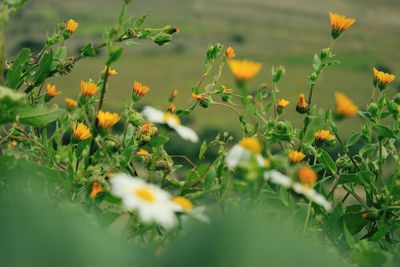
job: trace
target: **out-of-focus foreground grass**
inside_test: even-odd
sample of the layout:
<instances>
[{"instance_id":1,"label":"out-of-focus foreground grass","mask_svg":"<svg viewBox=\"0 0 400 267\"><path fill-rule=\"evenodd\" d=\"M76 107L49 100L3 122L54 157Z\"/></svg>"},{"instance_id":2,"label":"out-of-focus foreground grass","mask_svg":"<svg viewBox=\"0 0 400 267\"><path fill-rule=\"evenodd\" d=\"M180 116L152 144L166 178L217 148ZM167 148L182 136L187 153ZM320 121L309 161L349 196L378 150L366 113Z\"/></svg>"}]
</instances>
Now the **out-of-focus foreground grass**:
<instances>
[{"instance_id":1,"label":"out-of-focus foreground grass","mask_svg":"<svg viewBox=\"0 0 400 267\"><path fill-rule=\"evenodd\" d=\"M400 61L400 54L395 50L400 44L398 36L400 32L400 2L396 0L357 0L333 1L309 0L305 1L289 0L274 1L270 0L168 0L162 1L154 0L138 1L128 12L137 16L149 13L148 25L164 25L168 22L182 29L170 45L163 47L153 45L139 46L126 50L126 56L116 67L120 74L111 80L111 91L108 95L107 107L118 111L124 104L126 98L130 96L133 79L142 81L150 86L152 90L143 102L165 108L166 100L172 89L178 89L181 93L178 99L179 105L187 103L192 87L200 77L205 50L208 43L219 42L232 46L236 49L238 58L252 59L263 63L263 71L251 84L255 86L265 81L269 77L271 65L284 64L288 72L281 85L281 95L292 102L286 116L294 121L301 122L300 116L294 111L298 93L307 91L307 75L311 67L313 54L328 45L330 37L327 15L328 11L335 11L357 18L356 24L335 49L342 64L336 66L324 74L315 93L315 103L321 106L334 106L333 91L342 91L352 97L362 109L371 93L372 66L384 65L390 68ZM72 41L77 51L68 51L74 55L84 43L96 38L100 42L102 29L114 21L119 6L108 0L69 1L35 0L20 12L9 27L6 36L9 55L13 55L21 46L29 46L35 48L38 44L60 19L74 18L81 24ZM103 67L104 58L100 57L79 62L70 76L53 79L63 93L58 102L62 104L63 96L77 97L80 79L96 78ZM216 127L231 130L238 130L239 126L230 110L215 107L197 112L193 122L198 130L208 127ZM222 81L228 86L233 85L233 79L226 69ZM353 119L345 128L350 129L358 125Z\"/></svg>"},{"instance_id":2,"label":"out-of-focus foreground grass","mask_svg":"<svg viewBox=\"0 0 400 267\"><path fill-rule=\"evenodd\" d=\"M43 167L39 167L25 161L3 156L0 161L0 233L2 237L0 242L2 266L12 267L31 266L46 266L73 267L132 266L170 267L191 266L223 267L256 266L320 266L322 261L324 266L348 266L332 251L325 248L316 246L312 236L306 237L295 231L291 221L282 222L277 216L276 211L269 214L240 210L227 210L223 217L212 217L212 225L194 225L182 234L182 240L166 248L158 246L156 242L147 244L145 248L121 243L116 237L118 230L122 239L128 238L130 234L126 229L122 231L117 227L104 227L111 218L107 212L99 212L88 202L84 210L79 204L62 200L64 192L59 187L66 179L62 173ZM126 216L122 214L119 220Z\"/></svg>"}]
</instances>

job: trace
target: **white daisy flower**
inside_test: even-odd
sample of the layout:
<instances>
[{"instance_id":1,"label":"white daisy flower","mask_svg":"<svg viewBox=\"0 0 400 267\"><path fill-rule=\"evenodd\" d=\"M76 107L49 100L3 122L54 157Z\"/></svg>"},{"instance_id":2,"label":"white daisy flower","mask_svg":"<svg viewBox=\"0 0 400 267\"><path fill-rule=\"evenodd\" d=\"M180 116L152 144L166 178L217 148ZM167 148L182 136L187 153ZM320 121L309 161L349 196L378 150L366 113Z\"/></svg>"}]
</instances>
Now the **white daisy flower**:
<instances>
[{"instance_id":1,"label":"white daisy flower","mask_svg":"<svg viewBox=\"0 0 400 267\"><path fill-rule=\"evenodd\" d=\"M172 113L168 112L164 112L160 110L154 108L150 106L145 106L141 114L147 120L153 123L165 124L176 131L180 137L186 140L196 143L199 139L197 134L190 128L181 125L180 118L176 115Z\"/></svg>"},{"instance_id":2,"label":"white daisy flower","mask_svg":"<svg viewBox=\"0 0 400 267\"><path fill-rule=\"evenodd\" d=\"M240 162L245 161L249 161L253 157L255 157L257 161L260 166L265 166L265 159L262 157L261 152L262 148L261 145L257 139L253 137L249 137L247 138L243 138L238 144L234 145L228 153L227 152L226 161L228 167L233 168L237 166Z\"/></svg>"},{"instance_id":3,"label":"white daisy flower","mask_svg":"<svg viewBox=\"0 0 400 267\"><path fill-rule=\"evenodd\" d=\"M185 197L177 196L172 199L172 203L174 204L175 211L178 212L185 214L196 219L205 223L209 223L210 221L208 217L204 214L205 209L206 208L202 206L198 207L193 207L193 205L191 201Z\"/></svg>"},{"instance_id":4,"label":"white daisy flower","mask_svg":"<svg viewBox=\"0 0 400 267\"><path fill-rule=\"evenodd\" d=\"M291 188L293 184L293 182L291 178L278 171L274 170L272 170L264 173L264 179L273 183L287 188Z\"/></svg>"},{"instance_id":5,"label":"white daisy flower","mask_svg":"<svg viewBox=\"0 0 400 267\"><path fill-rule=\"evenodd\" d=\"M172 203L170 194L156 186L148 183L137 177L133 177L126 174L121 173L113 176L110 180L112 193L121 198L124 208L130 211L137 211L140 219L142 222L147 224L152 223L156 223L167 229L173 228L177 223L177 219L175 215L175 207Z\"/></svg>"},{"instance_id":6,"label":"white daisy flower","mask_svg":"<svg viewBox=\"0 0 400 267\"><path fill-rule=\"evenodd\" d=\"M317 178L312 176L307 170L307 174L304 169L310 169L308 168L304 168L303 167L303 172L300 172L300 178L301 183L295 182L289 177L285 175L278 171L274 170L268 171L264 173L264 178L268 181L281 186L291 189L295 192L303 195L311 201L321 206L328 212L332 211L332 206L330 202L326 200L324 196L316 192L312 187L314 183ZM302 168L298 169L301 170Z\"/></svg>"},{"instance_id":7,"label":"white daisy flower","mask_svg":"<svg viewBox=\"0 0 400 267\"><path fill-rule=\"evenodd\" d=\"M296 193L304 195L306 197L313 202L323 207L327 212L331 212L332 211L332 207L331 203L327 200L326 200L324 196L316 192L314 189L300 183L295 183L292 188Z\"/></svg>"}]
</instances>

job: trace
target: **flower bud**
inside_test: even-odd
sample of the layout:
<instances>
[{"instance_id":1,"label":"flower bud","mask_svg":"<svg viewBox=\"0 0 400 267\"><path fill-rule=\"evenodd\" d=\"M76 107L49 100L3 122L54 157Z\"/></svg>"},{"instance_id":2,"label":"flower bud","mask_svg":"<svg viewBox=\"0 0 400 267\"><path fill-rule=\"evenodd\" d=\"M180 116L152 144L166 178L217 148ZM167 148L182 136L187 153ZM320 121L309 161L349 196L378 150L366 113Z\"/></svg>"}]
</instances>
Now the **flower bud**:
<instances>
[{"instance_id":1,"label":"flower bud","mask_svg":"<svg viewBox=\"0 0 400 267\"><path fill-rule=\"evenodd\" d=\"M374 118L377 115L378 111L378 105L375 103L371 103L368 107L368 111Z\"/></svg>"},{"instance_id":2,"label":"flower bud","mask_svg":"<svg viewBox=\"0 0 400 267\"><path fill-rule=\"evenodd\" d=\"M302 92L299 96L299 100L297 105L296 106L296 111L301 114L307 113L309 110L309 105L305 99L305 96Z\"/></svg>"}]
</instances>

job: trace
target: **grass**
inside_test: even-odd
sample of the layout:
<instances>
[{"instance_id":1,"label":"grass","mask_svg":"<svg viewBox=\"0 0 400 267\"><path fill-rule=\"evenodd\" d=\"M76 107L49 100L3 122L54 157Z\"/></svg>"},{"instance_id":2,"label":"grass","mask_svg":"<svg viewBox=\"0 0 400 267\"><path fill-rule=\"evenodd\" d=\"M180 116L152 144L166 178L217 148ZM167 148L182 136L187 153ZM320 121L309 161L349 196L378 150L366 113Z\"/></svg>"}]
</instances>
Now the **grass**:
<instances>
[{"instance_id":1,"label":"grass","mask_svg":"<svg viewBox=\"0 0 400 267\"><path fill-rule=\"evenodd\" d=\"M120 74L112 79L107 104L108 108L118 110L123 107L123 101L129 97L132 83L135 79L148 83L152 90L145 102L165 108L167 97L172 89L178 89L181 93L178 104L185 104L191 88L197 81L202 71L202 64L205 50L208 43L220 42L236 47L238 58L247 58L263 62L263 72L251 84L255 86L268 79L271 66L281 64L286 66L287 74L280 87L282 97L288 98L291 102L287 118L301 120L294 110L297 94L308 90L307 75L310 70L313 54L330 43L330 29L327 13L332 10L357 18L357 23L337 44L336 51L342 64L329 69L322 77L320 85L316 88L315 103L325 107L333 106L333 95L336 90L344 92L355 99L358 105L363 108L371 93L371 66L382 64L394 68L400 59L400 54L395 51L400 44L398 37L400 2L389 0L376 1L368 0L336 1L327 1L322 5L320 0L302 1L301 5L296 0L267 1L263 0L211 0L199 1L167 0L161 3L155 0L135 1L129 13L138 16L149 12L148 25L160 25L170 24L179 26L182 30L171 45L159 48L149 42L133 48L126 48L126 55L123 61L116 66ZM58 21L71 17L76 18L81 24L71 43L74 47L70 53L74 55L80 46L93 38L99 41L105 25L113 20L118 13L118 5L106 0L67 1L34 0L18 15L8 29L7 37L10 55L18 43L25 40L42 40ZM100 57L79 62L70 76L53 79L66 96L76 97L81 79L96 78L103 65L104 58ZM206 127L219 127L223 122L231 130L237 130L239 125L231 111L222 108L212 108L197 113L193 121L197 130ZM226 69L222 82L228 86L233 86L233 80ZM352 127L357 126L353 121L348 123Z\"/></svg>"}]
</instances>

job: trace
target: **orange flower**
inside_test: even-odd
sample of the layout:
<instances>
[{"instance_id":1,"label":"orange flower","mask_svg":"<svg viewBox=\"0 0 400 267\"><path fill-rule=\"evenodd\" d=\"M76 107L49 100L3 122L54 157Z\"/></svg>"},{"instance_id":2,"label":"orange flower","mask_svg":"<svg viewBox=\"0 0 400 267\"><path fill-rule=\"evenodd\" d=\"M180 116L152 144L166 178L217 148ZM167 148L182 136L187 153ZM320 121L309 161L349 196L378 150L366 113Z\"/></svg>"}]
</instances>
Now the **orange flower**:
<instances>
[{"instance_id":1,"label":"orange flower","mask_svg":"<svg viewBox=\"0 0 400 267\"><path fill-rule=\"evenodd\" d=\"M118 74L118 71L117 70L110 67L108 69L108 73L107 73L109 76L113 76ZM105 70L106 72L107 68L106 66L104 72Z\"/></svg>"},{"instance_id":2,"label":"orange flower","mask_svg":"<svg viewBox=\"0 0 400 267\"><path fill-rule=\"evenodd\" d=\"M374 75L374 79L373 83L375 87L377 87L381 90L387 89L386 88L387 86L395 80L396 76L392 74L386 73L382 71L380 71L374 67L373 70Z\"/></svg>"},{"instance_id":3,"label":"orange flower","mask_svg":"<svg viewBox=\"0 0 400 267\"><path fill-rule=\"evenodd\" d=\"M194 93L192 93L192 99L199 101L201 101L205 99L205 96L203 95L198 95Z\"/></svg>"},{"instance_id":4,"label":"orange flower","mask_svg":"<svg viewBox=\"0 0 400 267\"><path fill-rule=\"evenodd\" d=\"M69 98L65 98L65 102L69 108L73 109L76 108L76 107L78 103L78 102L73 99Z\"/></svg>"},{"instance_id":5,"label":"orange flower","mask_svg":"<svg viewBox=\"0 0 400 267\"><path fill-rule=\"evenodd\" d=\"M172 104L170 104L168 108L168 112L169 112L173 113L176 109L176 105Z\"/></svg>"},{"instance_id":6,"label":"orange flower","mask_svg":"<svg viewBox=\"0 0 400 267\"><path fill-rule=\"evenodd\" d=\"M329 130L320 130L314 133L315 140L316 139L320 141L328 141L336 139L334 138L336 137L332 135Z\"/></svg>"},{"instance_id":7,"label":"orange flower","mask_svg":"<svg viewBox=\"0 0 400 267\"><path fill-rule=\"evenodd\" d=\"M305 154L300 151L295 151L293 150L289 152L288 156L291 163L297 163L301 161L305 158Z\"/></svg>"},{"instance_id":8,"label":"orange flower","mask_svg":"<svg viewBox=\"0 0 400 267\"><path fill-rule=\"evenodd\" d=\"M115 125L121 118L117 113L104 112L100 110L97 115L97 125L100 127L105 128L109 128Z\"/></svg>"},{"instance_id":9,"label":"orange flower","mask_svg":"<svg viewBox=\"0 0 400 267\"><path fill-rule=\"evenodd\" d=\"M150 88L147 86L137 81L134 81L133 90L133 92L132 97L134 101L138 101L145 95L150 91Z\"/></svg>"},{"instance_id":10,"label":"orange flower","mask_svg":"<svg viewBox=\"0 0 400 267\"><path fill-rule=\"evenodd\" d=\"M297 172L297 175L301 184L311 188L315 184L317 180L317 176L316 172L312 169L308 167L304 166L303 166L299 168Z\"/></svg>"},{"instance_id":11,"label":"orange flower","mask_svg":"<svg viewBox=\"0 0 400 267\"><path fill-rule=\"evenodd\" d=\"M87 82L85 81L81 81L81 95L91 97L97 93L98 89L97 85L92 81L91 80Z\"/></svg>"},{"instance_id":12,"label":"orange flower","mask_svg":"<svg viewBox=\"0 0 400 267\"><path fill-rule=\"evenodd\" d=\"M356 20L352 18L349 18L335 13L329 12L330 22L332 26L332 30L331 34L334 39L338 38L341 34L343 32L350 28L355 22Z\"/></svg>"},{"instance_id":13,"label":"orange flower","mask_svg":"<svg viewBox=\"0 0 400 267\"><path fill-rule=\"evenodd\" d=\"M70 33L74 33L78 27L79 24L74 20L73 19L69 19L66 25L66 30Z\"/></svg>"},{"instance_id":14,"label":"orange flower","mask_svg":"<svg viewBox=\"0 0 400 267\"><path fill-rule=\"evenodd\" d=\"M288 100L284 99L280 99L278 103L278 107L283 108L285 108L290 102Z\"/></svg>"},{"instance_id":15,"label":"orange flower","mask_svg":"<svg viewBox=\"0 0 400 267\"><path fill-rule=\"evenodd\" d=\"M253 78L260 72L262 65L259 63L253 61L245 60L230 60L228 63L231 71L235 78L239 80L248 80Z\"/></svg>"},{"instance_id":16,"label":"orange flower","mask_svg":"<svg viewBox=\"0 0 400 267\"><path fill-rule=\"evenodd\" d=\"M136 155L144 157L146 157L150 156L150 154L147 150L143 149L141 149L137 151L136 154Z\"/></svg>"},{"instance_id":17,"label":"orange flower","mask_svg":"<svg viewBox=\"0 0 400 267\"><path fill-rule=\"evenodd\" d=\"M231 59L235 57L235 52L233 48L231 47L229 47L226 49L225 56L227 59Z\"/></svg>"},{"instance_id":18,"label":"orange flower","mask_svg":"<svg viewBox=\"0 0 400 267\"><path fill-rule=\"evenodd\" d=\"M86 140L87 139L91 137L92 135L88 127L83 123L81 123L75 122L73 126L73 137L80 141Z\"/></svg>"},{"instance_id":19,"label":"orange flower","mask_svg":"<svg viewBox=\"0 0 400 267\"><path fill-rule=\"evenodd\" d=\"M46 85L47 95L48 97L52 98L60 94L62 92L56 90L56 86L52 84L48 84Z\"/></svg>"},{"instance_id":20,"label":"orange flower","mask_svg":"<svg viewBox=\"0 0 400 267\"><path fill-rule=\"evenodd\" d=\"M353 103L347 96L342 93L337 92L335 93L336 103L336 113L341 116L346 117L350 117L356 115L358 111L358 107L355 105Z\"/></svg>"},{"instance_id":21,"label":"orange flower","mask_svg":"<svg viewBox=\"0 0 400 267\"><path fill-rule=\"evenodd\" d=\"M97 196L97 194L103 191L102 189L102 185L98 182L94 182L92 186L92 189L90 193L90 198L93 199Z\"/></svg>"},{"instance_id":22,"label":"orange flower","mask_svg":"<svg viewBox=\"0 0 400 267\"><path fill-rule=\"evenodd\" d=\"M262 146L258 140L257 138L251 137L246 137L239 141L239 145L243 147L254 154L260 154L262 151Z\"/></svg>"}]
</instances>

